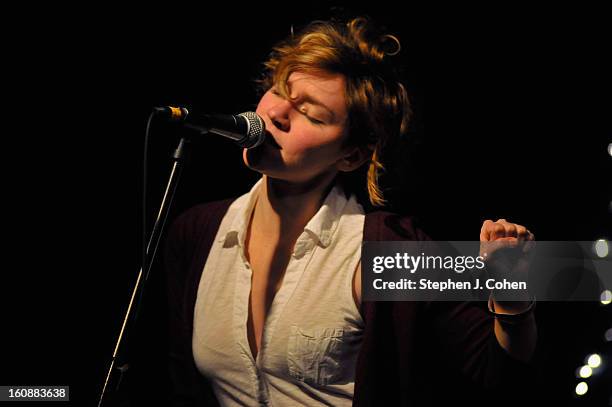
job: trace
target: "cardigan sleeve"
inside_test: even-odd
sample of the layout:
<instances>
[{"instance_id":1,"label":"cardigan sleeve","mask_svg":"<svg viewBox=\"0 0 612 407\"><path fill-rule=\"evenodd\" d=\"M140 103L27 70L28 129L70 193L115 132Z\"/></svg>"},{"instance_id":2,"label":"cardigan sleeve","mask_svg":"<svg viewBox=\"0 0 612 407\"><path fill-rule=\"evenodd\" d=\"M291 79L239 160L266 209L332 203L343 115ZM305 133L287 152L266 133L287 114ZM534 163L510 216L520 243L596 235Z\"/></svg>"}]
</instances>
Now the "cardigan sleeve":
<instances>
[{"instance_id":1,"label":"cardigan sleeve","mask_svg":"<svg viewBox=\"0 0 612 407\"><path fill-rule=\"evenodd\" d=\"M473 302L432 302L426 304L424 308L425 318L425 326L429 326L442 358L458 368L463 376L485 389L516 388L520 386L526 386L534 380L534 370L531 364L522 362L513 358L501 347L494 333L494 319L486 311L481 304Z\"/></svg>"},{"instance_id":2,"label":"cardigan sleeve","mask_svg":"<svg viewBox=\"0 0 612 407\"><path fill-rule=\"evenodd\" d=\"M361 309L365 324L364 339L358 361L354 405L362 406L381 405L421 405L429 400L429 396L419 390L428 385L420 372L428 363L427 352L431 351L475 386L486 391L492 390L496 396L503 393L496 391L500 388L514 388L525 385L534 377L532 366L511 358L499 344L494 333L494 321L482 305L476 302L386 302L364 301ZM430 241L429 236L417 227L414 218L381 211L367 214L364 230L364 241Z\"/></svg>"},{"instance_id":3,"label":"cardigan sleeve","mask_svg":"<svg viewBox=\"0 0 612 407\"><path fill-rule=\"evenodd\" d=\"M200 277L213 241L221 221L232 200L226 200L197 206L182 214L172 225L165 240L164 251L164 266L167 286L168 310L168 341L167 364L169 375L168 404L172 406L211 406L218 405L209 382L197 370L192 351L193 314Z\"/></svg>"},{"instance_id":4,"label":"cardigan sleeve","mask_svg":"<svg viewBox=\"0 0 612 407\"><path fill-rule=\"evenodd\" d=\"M422 321L426 327L430 328L442 357L456 366L463 376L484 389L515 388L519 386L526 386L534 381L535 371L533 364L522 362L512 357L502 348L497 339L494 330L494 318L487 312L485 303L473 302L465 302L438 301L424 303ZM397 222L402 226L402 230L410 230L408 235L419 241L431 241L430 236L420 229L413 218L405 217ZM448 251L446 247L444 254Z\"/></svg>"}]
</instances>

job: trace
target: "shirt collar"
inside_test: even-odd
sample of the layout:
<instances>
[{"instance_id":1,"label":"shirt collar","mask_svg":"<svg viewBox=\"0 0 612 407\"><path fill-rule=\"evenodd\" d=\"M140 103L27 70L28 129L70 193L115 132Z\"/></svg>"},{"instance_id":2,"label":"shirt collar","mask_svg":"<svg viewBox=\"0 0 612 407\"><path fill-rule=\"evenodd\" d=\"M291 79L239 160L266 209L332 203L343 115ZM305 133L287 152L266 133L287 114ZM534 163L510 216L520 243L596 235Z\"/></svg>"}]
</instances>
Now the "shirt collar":
<instances>
[{"instance_id":1,"label":"shirt collar","mask_svg":"<svg viewBox=\"0 0 612 407\"><path fill-rule=\"evenodd\" d=\"M331 242L333 234L337 227L341 216L345 208L348 201L341 186L337 183L330 191L321 207L305 227L305 231L309 232L316 242L323 247L327 247Z\"/></svg>"},{"instance_id":2,"label":"shirt collar","mask_svg":"<svg viewBox=\"0 0 612 407\"><path fill-rule=\"evenodd\" d=\"M316 243L325 248L330 245L334 231L336 230L341 216L348 202L342 187L338 184L335 184L326 197L321 207L305 226L304 230L306 235ZM237 215L233 220L225 235L219 238L219 242L224 242L224 247L230 247L237 244L243 248L249 222L263 181L263 176L243 198L243 203L238 210Z\"/></svg>"},{"instance_id":3,"label":"shirt collar","mask_svg":"<svg viewBox=\"0 0 612 407\"><path fill-rule=\"evenodd\" d=\"M243 201L238 210L237 213L224 236L219 237L219 242L225 242L224 247L230 247L237 244L242 247L243 247L250 218L257 200L257 197L263 181L263 177L261 177L246 195L242 197Z\"/></svg>"}]
</instances>

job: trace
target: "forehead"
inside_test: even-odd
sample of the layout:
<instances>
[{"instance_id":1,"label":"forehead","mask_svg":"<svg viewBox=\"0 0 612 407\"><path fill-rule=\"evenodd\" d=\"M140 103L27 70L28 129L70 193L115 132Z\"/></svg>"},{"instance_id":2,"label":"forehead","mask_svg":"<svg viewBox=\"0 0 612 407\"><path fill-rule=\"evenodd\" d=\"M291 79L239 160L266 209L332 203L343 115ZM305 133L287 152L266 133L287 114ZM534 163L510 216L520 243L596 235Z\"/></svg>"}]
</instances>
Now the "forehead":
<instances>
[{"instance_id":1,"label":"forehead","mask_svg":"<svg viewBox=\"0 0 612 407\"><path fill-rule=\"evenodd\" d=\"M345 81L344 75L336 74L315 75L301 72L292 72L287 81L288 88L292 97L308 97L323 104L333 111L336 115L341 116L346 115Z\"/></svg>"}]
</instances>

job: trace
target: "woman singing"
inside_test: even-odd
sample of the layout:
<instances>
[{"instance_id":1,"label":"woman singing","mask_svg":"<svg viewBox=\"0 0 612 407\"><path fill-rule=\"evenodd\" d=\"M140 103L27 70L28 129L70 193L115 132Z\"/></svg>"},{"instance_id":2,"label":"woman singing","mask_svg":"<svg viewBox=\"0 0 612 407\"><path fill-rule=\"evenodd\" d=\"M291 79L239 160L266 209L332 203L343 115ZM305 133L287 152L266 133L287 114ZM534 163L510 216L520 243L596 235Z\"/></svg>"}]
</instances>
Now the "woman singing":
<instances>
[{"instance_id":1,"label":"woman singing","mask_svg":"<svg viewBox=\"0 0 612 407\"><path fill-rule=\"evenodd\" d=\"M173 405L202 405L218 403L223 406L412 405L427 401L419 374L428 351L439 353L465 377L485 389L507 386L524 373L534 352L537 333L530 302L492 302L493 313L474 303L362 302L360 259L362 241L427 240L427 235L416 227L412 219L384 211L385 199L379 179L387 164L383 160L385 147L406 133L410 115L409 98L392 61L400 49L398 38L380 31L367 19L359 18L347 22L315 22L276 46L265 63L257 114L265 121L267 140L260 146L242 151L245 165L262 176L250 191L236 199L209 203L192 208L177 219L168 236L165 254L170 303L170 366ZM502 219L483 223L480 232L480 241L520 242L534 239L525 227ZM367 191L368 203L360 199L354 187L357 176L359 187Z\"/></svg>"}]
</instances>

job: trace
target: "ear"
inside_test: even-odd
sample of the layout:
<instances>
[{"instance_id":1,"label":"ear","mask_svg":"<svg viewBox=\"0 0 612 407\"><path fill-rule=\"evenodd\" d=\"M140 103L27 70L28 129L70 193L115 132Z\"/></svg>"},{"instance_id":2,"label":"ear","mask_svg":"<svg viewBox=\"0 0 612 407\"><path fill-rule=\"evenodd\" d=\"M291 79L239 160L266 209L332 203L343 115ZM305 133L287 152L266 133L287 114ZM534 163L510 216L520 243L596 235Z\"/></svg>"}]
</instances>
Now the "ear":
<instances>
[{"instance_id":1,"label":"ear","mask_svg":"<svg viewBox=\"0 0 612 407\"><path fill-rule=\"evenodd\" d=\"M370 160L372 156L373 150L370 146L352 146L347 149L344 155L337 163L337 168L339 171L348 172L352 171L358 168L366 162Z\"/></svg>"}]
</instances>

